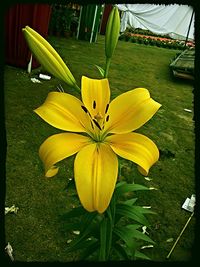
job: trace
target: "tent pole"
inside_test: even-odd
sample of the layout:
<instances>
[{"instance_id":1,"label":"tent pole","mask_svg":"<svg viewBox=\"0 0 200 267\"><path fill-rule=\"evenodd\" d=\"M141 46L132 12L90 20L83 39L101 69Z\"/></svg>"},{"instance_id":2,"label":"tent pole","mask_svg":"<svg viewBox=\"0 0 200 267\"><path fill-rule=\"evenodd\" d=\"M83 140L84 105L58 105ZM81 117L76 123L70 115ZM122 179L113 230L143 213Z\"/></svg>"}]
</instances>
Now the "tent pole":
<instances>
[{"instance_id":1,"label":"tent pole","mask_svg":"<svg viewBox=\"0 0 200 267\"><path fill-rule=\"evenodd\" d=\"M90 42L91 44L92 40L94 33L94 28L96 20L97 11L98 7L98 5L96 5L95 8L95 12L92 26L91 34L90 38Z\"/></svg>"},{"instance_id":2,"label":"tent pole","mask_svg":"<svg viewBox=\"0 0 200 267\"><path fill-rule=\"evenodd\" d=\"M105 9L105 4L102 4L101 7L101 16L100 23L99 27L98 34L100 34L102 24L104 11Z\"/></svg>"},{"instance_id":3,"label":"tent pole","mask_svg":"<svg viewBox=\"0 0 200 267\"><path fill-rule=\"evenodd\" d=\"M194 214L194 213L193 211L190 217L189 217L185 225L179 235L174 244L166 258L168 259L173 251L180 238L185 230L187 226L192 218Z\"/></svg>"},{"instance_id":4,"label":"tent pole","mask_svg":"<svg viewBox=\"0 0 200 267\"><path fill-rule=\"evenodd\" d=\"M193 10L190 21L188 29L187 36L185 42L184 48L185 48L188 40L190 30L193 17L194 13L194 10Z\"/></svg>"},{"instance_id":5,"label":"tent pole","mask_svg":"<svg viewBox=\"0 0 200 267\"><path fill-rule=\"evenodd\" d=\"M80 38L79 37L80 26L82 11L82 7L81 5L80 10L79 19L77 32L76 39Z\"/></svg>"}]
</instances>

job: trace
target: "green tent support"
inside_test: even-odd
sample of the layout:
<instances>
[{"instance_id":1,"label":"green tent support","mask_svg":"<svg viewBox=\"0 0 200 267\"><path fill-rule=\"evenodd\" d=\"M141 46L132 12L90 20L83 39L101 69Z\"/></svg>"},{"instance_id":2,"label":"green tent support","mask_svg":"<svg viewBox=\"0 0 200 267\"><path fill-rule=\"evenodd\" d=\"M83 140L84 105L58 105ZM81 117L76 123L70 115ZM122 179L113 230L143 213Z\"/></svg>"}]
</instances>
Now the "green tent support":
<instances>
[{"instance_id":1,"label":"green tent support","mask_svg":"<svg viewBox=\"0 0 200 267\"><path fill-rule=\"evenodd\" d=\"M96 42L100 24L102 12L102 5L97 5L91 4L89 5L85 5L81 6L79 21L78 29L77 34L77 39L81 40L85 40L90 42Z\"/></svg>"}]
</instances>

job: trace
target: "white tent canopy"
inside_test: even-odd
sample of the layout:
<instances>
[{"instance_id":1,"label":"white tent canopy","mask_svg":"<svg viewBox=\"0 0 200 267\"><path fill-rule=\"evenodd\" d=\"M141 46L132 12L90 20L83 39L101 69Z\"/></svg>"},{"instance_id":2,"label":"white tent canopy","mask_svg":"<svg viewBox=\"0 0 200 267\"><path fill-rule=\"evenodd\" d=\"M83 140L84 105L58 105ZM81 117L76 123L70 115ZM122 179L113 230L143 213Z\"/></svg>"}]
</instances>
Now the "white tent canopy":
<instances>
[{"instance_id":1,"label":"white tent canopy","mask_svg":"<svg viewBox=\"0 0 200 267\"><path fill-rule=\"evenodd\" d=\"M167 5L143 4L118 4L119 11L123 11L121 22L121 27L120 32L124 32L128 26L134 28L147 29L154 33L163 35L168 33L170 37L176 39L186 39L188 31L190 25L189 35L188 38L190 39L194 39L194 16L192 16L193 12L193 7L186 5L179 5L175 4ZM189 24L191 20L191 25Z\"/></svg>"}]
</instances>

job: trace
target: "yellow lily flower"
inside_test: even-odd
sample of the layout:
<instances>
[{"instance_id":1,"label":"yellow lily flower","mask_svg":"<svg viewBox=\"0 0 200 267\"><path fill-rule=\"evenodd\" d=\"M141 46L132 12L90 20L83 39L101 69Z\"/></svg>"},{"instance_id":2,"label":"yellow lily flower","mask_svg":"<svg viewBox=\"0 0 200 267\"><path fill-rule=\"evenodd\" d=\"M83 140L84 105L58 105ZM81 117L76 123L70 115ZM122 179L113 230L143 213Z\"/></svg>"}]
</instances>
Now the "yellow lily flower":
<instances>
[{"instance_id":1,"label":"yellow lily flower","mask_svg":"<svg viewBox=\"0 0 200 267\"><path fill-rule=\"evenodd\" d=\"M61 92L50 92L45 101L35 112L44 120L51 125L66 132L53 135L46 139L39 149L39 155L45 166L45 177L51 177L57 174L58 168L54 165L58 162L76 153L77 153L74 163L74 174L77 191L81 202L84 208L90 212L95 211L102 213L106 210L109 204L116 184L118 172L118 162L117 155L124 158L132 161L137 164L140 172L146 176L150 167L159 159L159 152L157 146L148 138L141 134L132 132L140 127L150 119L154 115L161 105L152 99L147 89L139 88L123 93L110 102L110 91L109 84L107 79L92 79L82 76L81 89L82 101L69 94Z\"/></svg>"},{"instance_id":2,"label":"yellow lily flower","mask_svg":"<svg viewBox=\"0 0 200 267\"><path fill-rule=\"evenodd\" d=\"M30 49L33 53L42 66L50 73L56 77L62 80L68 84L68 85L76 88L79 89L76 83L75 79L70 71L60 56L52 46L38 33L30 27L26 25L26 27L22 29L23 32Z\"/></svg>"}]
</instances>

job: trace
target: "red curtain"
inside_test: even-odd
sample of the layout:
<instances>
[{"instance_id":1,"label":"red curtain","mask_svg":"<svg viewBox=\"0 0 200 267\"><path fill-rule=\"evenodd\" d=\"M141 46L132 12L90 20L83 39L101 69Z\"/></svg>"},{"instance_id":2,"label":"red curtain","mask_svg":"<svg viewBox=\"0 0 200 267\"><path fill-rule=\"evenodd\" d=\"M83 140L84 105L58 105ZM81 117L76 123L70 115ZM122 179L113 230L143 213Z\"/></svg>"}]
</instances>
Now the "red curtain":
<instances>
[{"instance_id":1,"label":"red curtain","mask_svg":"<svg viewBox=\"0 0 200 267\"><path fill-rule=\"evenodd\" d=\"M105 35L106 30L106 26L109 15L112 9L112 4L106 4L104 10L103 16L101 24L100 34Z\"/></svg>"},{"instance_id":2,"label":"red curtain","mask_svg":"<svg viewBox=\"0 0 200 267\"><path fill-rule=\"evenodd\" d=\"M51 12L51 6L47 4L17 4L10 7L7 11L5 15L5 63L18 67L26 68L30 60L30 56L31 54L24 37L22 33L22 29L27 25L33 28L45 38L47 37L48 32L48 28ZM39 64L33 57L32 67L35 68L39 66Z\"/></svg>"}]
</instances>

